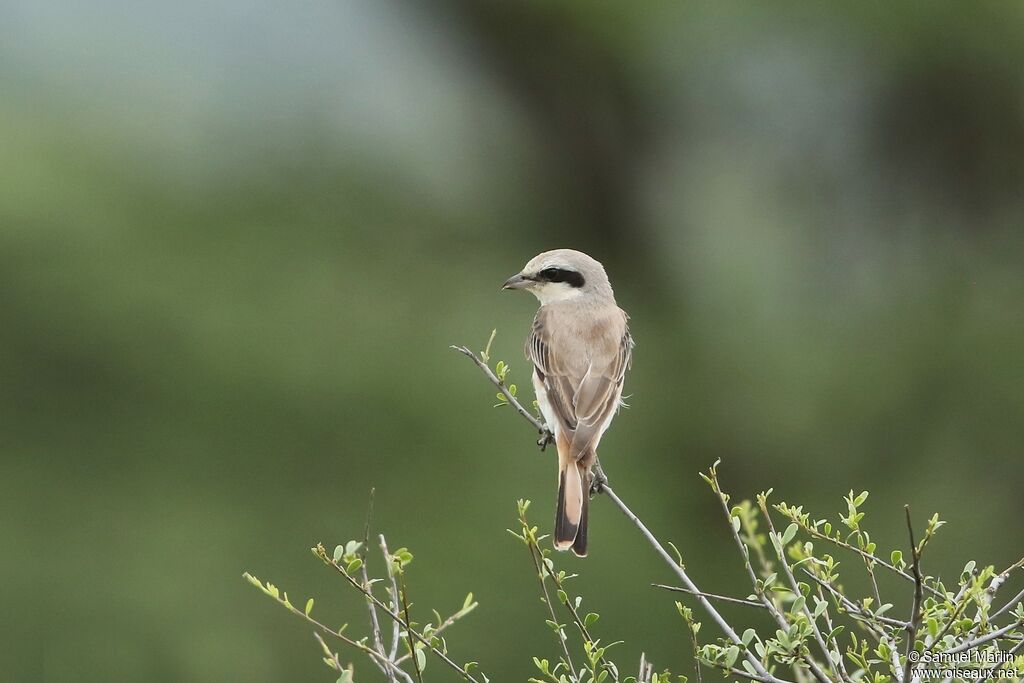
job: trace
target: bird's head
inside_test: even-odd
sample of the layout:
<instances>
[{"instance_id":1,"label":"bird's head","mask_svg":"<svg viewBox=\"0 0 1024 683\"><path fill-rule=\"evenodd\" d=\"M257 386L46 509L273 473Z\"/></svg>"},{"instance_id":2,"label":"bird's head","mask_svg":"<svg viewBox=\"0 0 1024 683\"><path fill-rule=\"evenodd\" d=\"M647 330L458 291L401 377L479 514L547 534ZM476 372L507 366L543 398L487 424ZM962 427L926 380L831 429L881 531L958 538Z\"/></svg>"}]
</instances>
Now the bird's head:
<instances>
[{"instance_id":1,"label":"bird's head","mask_svg":"<svg viewBox=\"0 0 1024 683\"><path fill-rule=\"evenodd\" d=\"M612 291L602 264L583 252L569 249L558 249L541 253L529 261L520 272L504 282L503 289L524 289L535 295L542 305L587 296L612 296Z\"/></svg>"}]
</instances>

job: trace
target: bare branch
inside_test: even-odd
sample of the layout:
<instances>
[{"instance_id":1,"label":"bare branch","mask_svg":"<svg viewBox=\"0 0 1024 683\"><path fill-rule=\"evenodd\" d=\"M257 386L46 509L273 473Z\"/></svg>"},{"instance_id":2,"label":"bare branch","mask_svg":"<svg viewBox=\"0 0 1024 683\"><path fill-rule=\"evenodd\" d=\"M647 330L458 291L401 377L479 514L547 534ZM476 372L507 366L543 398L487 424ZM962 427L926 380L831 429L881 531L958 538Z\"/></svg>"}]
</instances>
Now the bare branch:
<instances>
[{"instance_id":1,"label":"bare branch","mask_svg":"<svg viewBox=\"0 0 1024 683\"><path fill-rule=\"evenodd\" d=\"M939 654L942 655L950 655L967 651L1002 637L1011 631L1024 625L1024 620L1018 620L1016 622L980 637L963 643Z\"/></svg>"},{"instance_id":2,"label":"bare branch","mask_svg":"<svg viewBox=\"0 0 1024 683\"><path fill-rule=\"evenodd\" d=\"M912 569L915 587L913 603L910 619L906 628L908 636L905 653L905 663L903 673L903 680L908 683L911 679L911 671L914 663L909 654L914 651L916 646L915 641L921 618L921 605L923 598L923 581L920 569L920 562L921 550L917 545L915 541L909 505L905 505L905 515L913 559Z\"/></svg>"},{"instance_id":3,"label":"bare branch","mask_svg":"<svg viewBox=\"0 0 1024 683\"><path fill-rule=\"evenodd\" d=\"M752 655L742 643L741 639L690 578L682 567L674 560L641 520L634 514L606 482L600 489L640 531L643 536L665 562L676 574L683 583L695 596L704 609L732 642L740 647L759 676L763 677L772 683L776 683L780 680L771 675L763 666L757 658Z\"/></svg>"},{"instance_id":4,"label":"bare branch","mask_svg":"<svg viewBox=\"0 0 1024 683\"><path fill-rule=\"evenodd\" d=\"M686 593L692 595L702 595L705 597L731 603L753 607L765 610L765 606L759 602L706 592L701 593L697 593L689 589L681 587L655 583L651 583L652 586L664 589L670 591Z\"/></svg>"},{"instance_id":5,"label":"bare branch","mask_svg":"<svg viewBox=\"0 0 1024 683\"><path fill-rule=\"evenodd\" d=\"M996 619L1014 607L1019 602L1024 599L1024 589L1023 589L1007 602L1004 606L999 609L989 617L992 620Z\"/></svg>"}]
</instances>

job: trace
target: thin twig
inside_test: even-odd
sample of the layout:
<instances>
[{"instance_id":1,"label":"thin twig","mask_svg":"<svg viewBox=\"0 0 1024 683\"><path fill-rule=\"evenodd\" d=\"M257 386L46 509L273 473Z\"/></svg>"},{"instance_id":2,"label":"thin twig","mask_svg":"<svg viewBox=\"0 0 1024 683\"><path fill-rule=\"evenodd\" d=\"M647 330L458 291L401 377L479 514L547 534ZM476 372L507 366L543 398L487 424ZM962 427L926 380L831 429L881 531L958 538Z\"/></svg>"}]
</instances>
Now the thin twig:
<instances>
[{"instance_id":1,"label":"thin twig","mask_svg":"<svg viewBox=\"0 0 1024 683\"><path fill-rule=\"evenodd\" d=\"M757 578L750 561L749 549L740 537L736 528L733 524L733 517L728 506L728 495L721 489L717 477L717 461L710 469L706 480L709 481L724 513L734 540L740 552L744 562L744 566L756 595L782 631L788 631L790 626L785 616L775 603L766 595L763 585ZM821 683L829 683L828 679L808 655L803 657L813 674Z\"/></svg>"},{"instance_id":2,"label":"thin twig","mask_svg":"<svg viewBox=\"0 0 1024 683\"><path fill-rule=\"evenodd\" d=\"M685 571L671 556L641 520L636 516L606 482L600 489L640 531L643 536L689 590L693 592L698 601L712 619L733 643L741 648L759 676L763 677L772 683L777 683L781 680L773 676L764 668L760 661L749 652L733 629L690 578Z\"/></svg>"},{"instance_id":3,"label":"thin twig","mask_svg":"<svg viewBox=\"0 0 1024 683\"><path fill-rule=\"evenodd\" d=\"M1024 589L1023 589L1003 606L989 617L990 620L994 620L1011 609L1024 598Z\"/></svg>"},{"instance_id":4,"label":"thin twig","mask_svg":"<svg viewBox=\"0 0 1024 683\"><path fill-rule=\"evenodd\" d=\"M396 612L393 612L373 594L363 590L362 586L329 556L322 545L318 544L313 550L315 555L341 575L355 588L372 600L386 615L406 630L407 634L423 644L436 656L458 673L466 680L472 683L480 683L480 681L462 667L449 658L445 653L433 646L427 638L412 628L408 621Z\"/></svg>"},{"instance_id":5,"label":"thin twig","mask_svg":"<svg viewBox=\"0 0 1024 683\"><path fill-rule=\"evenodd\" d=\"M702 595L708 598L736 604L744 605L761 609L765 609L765 605L760 602L743 599L707 592L698 593L686 588L656 583L652 583L651 586L663 589L670 591L686 593L692 595Z\"/></svg>"},{"instance_id":6,"label":"thin twig","mask_svg":"<svg viewBox=\"0 0 1024 683\"><path fill-rule=\"evenodd\" d=\"M903 680L908 683L911 679L911 672L914 663L911 658L910 653L915 651L916 645L915 641L921 618L921 605L923 598L923 580L920 569L920 560L921 552L915 541L909 505L905 505L905 514L913 560L912 569L915 586L913 604L910 619L906 628L908 634L905 652L905 663L903 673Z\"/></svg>"},{"instance_id":7,"label":"thin twig","mask_svg":"<svg viewBox=\"0 0 1024 683\"><path fill-rule=\"evenodd\" d=\"M905 629L908 623L879 615L858 605L850 600L838 590L805 568L801 568L805 574L819 585L827 590L847 611L852 616L865 622L878 636L885 635L878 631L873 628L874 622L881 623L896 628Z\"/></svg>"},{"instance_id":8,"label":"thin twig","mask_svg":"<svg viewBox=\"0 0 1024 683\"><path fill-rule=\"evenodd\" d=\"M544 602L548 609L551 619L553 623L559 623L553 607L544 577L544 570L541 563L537 558L533 543L528 540L527 545L538 579L543 596ZM574 682L578 680L577 673L570 654L563 631L561 629L556 633L567 665L569 669L569 679Z\"/></svg>"},{"instance_id":9,"label":"thin twig","mask_svg":"<svg viewBox=\"0 0 1024 683\"><path fill-rule=\"evenodd\" d=\"M697 627L692 618L692 613L688 607L680 610L686 622L688 631L690 638L690 643L693 654L694 668L694 672L698 683L702 683L701 661L700 654L700 647L697 636Z\"/></svg>"},{"instance_id":10,"label":"thin twig","mask_svg":"<svg viewBox=\"0 0 1024 683\"><path fill-rule=\"evenodd\" d=\"M820 585L816 587L818 598L826 604L822 611L822 615L824 619L826 627L830 634L834 631L834 627L830 612L829 606L822 589ZM846 668L841 650L837 642L837 649L840 653L838 665L841 670L844 677L849 679L849 675Z\"/></svg>"},{"instance_id":11,"label":"thin twig","mask_svg":"<svg viewBox=\"0 0 1024 683\"><path fill-rule=\"evenodd\" d=\"M406 631L407 641L409 652L412 656L412 661L413 667L418 683L423 683L422 673L418 658L415 656L416 652L415 645L412 634L412 621L410 615L409 609L407 585L404 574L401 574L400 595L405 624L407 624ZM399 571L399 568L395 567L393 571Z\"/></svg>"},{"instance_id":12,"label":"thin twig","mask_svg":"<svg viewBox=\"0 0 1024 683\"><path fill-rule=\"evenodd\" d=\"M364 539L361 556L361 578L368 592L372 591L372 585L369 580L366 560L367 556L370 527L372 522L374 495L375 489L371 488L369 497L366 521L364 532ZM393 662L394 658L387 655L383 641L376 607L372 601L366 600L369 613L374 644L377 651ZM382 667L390 683L397 683L392 667Z\"/></svg>"},{"instance_id":13,"label":"thin twig","mask_svg":"<svg viewBox=\"0 0 1024 683\"><path fill-rule=\"evenodd\" d=\"M280 597L276 597L267 592L266 594L280 604L293 614L303 619L325 633L337 638L346 644L364 653L382 665L390 668L407 683L414 683L409 675L372 648L360 642L353 640L342 633L329 627L298 609ZM326 558L326 550L323 554ZM249 578L249 574L244 575Z\"/></svg>"},{"instance_id":14,"label":"thin twig","mask_svg":"<svg viewBox=\"0 0 1024 683\"><path fill-rule=\"evenodd\" d=\"M914 577L883 559L866 552L859 548L841 540L825 534L795 517L789 516L791 520L797 523L804 531L817 540L822 540L859 555L865 559L870 559L909 582L915 583ZM945 600L946 596L940 591L926 584L922 588L937 598Z\"/></svg>"},{"instance_id":15,"label":"thin twig","mask_svg":"<svg viewBox=\"0 0 1024 683\"><path fill-rule=\"evenodd\" d=\"M564 594L566 596L564 600L560 600L561 604L567 609L571 616L574 623L580 631L584 639L589 642L594 643L595 641L584 621L579 615L574 605L568 600L568 596L561 581L553 570L553 562L548 558L543 558L545 568L548 576L554 584L560 596ZM609 672L613 681L619 681L617 668L602 655L599 659L605 670ZM597 672L592 672L596 675Z\"/></svg>"},{"instance_id":16,"label":"thin twig","mask_svg":"<svg viewBox=\"0 0 1024 683\"><path fill-rule=\"evenodd\" d=\"M756 681L760 683L773 683L779 679L777 679L771 676L765 676L753 674L748 671L734 667L728 667L727 670L731 674L745 678L749 680Z\"/></svg>"},{"instance_id":17,"label":"thin twig","mask_svg":"<svg viewBox=\"0 0 1024 683\"><path fill-rule=\"evenodd\" d=\"M389 659L397 662L396 658L400 640L400 627L397 621L392 620L392 631L390 647L388 654ZM399 607L399 600L397 584L393 573L389 570L387 573L390 583L390 591L391 609L397 612ZM379 538L379 545L384 558L385 566L390 567L391 558L384 535L380 533Z\"/></svg>"},{"instance_id":18,"label":"thin twig","mask_svg":"<svg viewBox=\"0 0 1024 683\"><path fill-rule=\"evenodd\" d=\"M646 660L646 655L642 651L640 661L639 670L637 678L638 683L648 683L653 672L653 665Z\"/></svg>"},{"instance_id":19,"label":"thin twig","mask_svg":"<svg viewBox=\"0 0 1024 683\"><path fill-rule=\"evenodd\" d=\"M509 403L521 415L543 436L553 436L547 426L535 417L518 400L508 389L505 385L494 373L486 363L467 347L452 345L451 348L469 357L504 396Z\"/></svg>"},{"instance_id":20,"label":"thin twig","mask_svg":"<svg viewBox=\"0 0 1024 683\"><path fill-rule=\"evenodd\" d=\"M1024 620L1019 620L1011 624L1002 628L970 641L965 642L948 650L942 652L937 656L957 654L972 649L989 642L1000 638L1004 635L1017 628L1024 625Z\"/></svg>"},{"instance_id":21,"label":"thin twig","mask_svg":"<svg viewBox=\"0 0 1024 683\"><path fill-rule=\"evenodd\" d=\"M968 589L971 582L967 580L953 599L954 608L947 619L945 624L941 630L936 634L931 643L927 648L928 652L932 652L957 621L961 613L969 605L970 601L967 597Z\"/></svg>"},{"instance_id":22,"label":"thin twig","mask_svg":"<svg viewBox=\"0 0 1024 683\"><path fill-rule=\"evenodd\" d=\"M789 583L794 596L800 596L801 593L794 575L785 556L785 550L782 545L782 537L776 530L772 519L769 513L765 496L759 496L758 503L769 529L778 542L772 544L776 551L777 556ZM831 671L845 680L848 680L838 668L831 658L831 654L818 625L812 613L804 600L803 611L816 641ZM824 682L831 681L809 654L805 658L815 676Z\"/></svg>"},{"instance_id":23,"label":"thin twig","mask_svg":"<svg viewBox=\"0 0 1024 683\"><path fill-rule=\"evenodd\" d=\"M448 628L453 625L470 611L476 607L477 603L473 602L468 608L461 609L447 618L431 631L431 637L438 636ZM407 660L412 655L406 654L394 660L397 664L401 664Z\"/></svg>"},{"instance_id":24,"label":"thin twig","mask_svg":"<svg viewBox=\"0 0 1024 683\"><path fill-rule=\"evenodd\" d=\"M1011 648L1007 653L1007 657L1006 661L998 662L986 669L986 673L990 673L996 670L1012 665L1015 660L1015 655L1023 649L1024 649L1024 640L1021 640L1018 644ZM994 678L993 676L989 676L989 678Z\"/></svg>"}]
</instances>

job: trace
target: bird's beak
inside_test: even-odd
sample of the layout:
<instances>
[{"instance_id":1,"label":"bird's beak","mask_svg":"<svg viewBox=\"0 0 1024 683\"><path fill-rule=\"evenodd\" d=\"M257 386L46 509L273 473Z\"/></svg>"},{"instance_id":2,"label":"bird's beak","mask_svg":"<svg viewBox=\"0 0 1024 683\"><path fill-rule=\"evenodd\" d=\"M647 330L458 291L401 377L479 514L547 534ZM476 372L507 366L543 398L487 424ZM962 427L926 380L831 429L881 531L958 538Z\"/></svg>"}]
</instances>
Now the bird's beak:
<instances>
[{"instance_id":1,"label":"bird's beak","mask_svg":"<svg viewBox=\"0 0 1024 683\"><path fill-rule=\"evenodd\" d=\"M520 273L511 277L505 281L502 287L502 290L517 289L522 289L528 286L532 283L532 279L524 276L524 275Z\"/></svg>"}]
</instances>

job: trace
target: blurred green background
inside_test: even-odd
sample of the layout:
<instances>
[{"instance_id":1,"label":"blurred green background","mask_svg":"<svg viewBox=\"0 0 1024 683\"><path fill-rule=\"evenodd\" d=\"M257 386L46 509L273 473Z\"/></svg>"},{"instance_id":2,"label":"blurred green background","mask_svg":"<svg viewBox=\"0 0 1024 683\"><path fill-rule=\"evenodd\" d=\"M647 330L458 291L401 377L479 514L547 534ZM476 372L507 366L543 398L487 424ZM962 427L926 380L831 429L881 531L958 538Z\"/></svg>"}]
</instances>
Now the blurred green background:
<instances>
[{"instance_id":1,"label":"blurred green background","mask_svg":"<svg viewBox=\"0 0 1024 683\"><path fill-rule=\"evenodd\" d=\"M512 362L514 379L528 386L521 346L536 305L531 297L498 292L499 284L539 250L568 245L604 261L638 341L628 403L601 448L615 488L659 535L679 545L693 577L708 590L748 593L716 503L695 472L722 457L722 476L738 497L774 486L778 497L835 516L848 489L870 489L866 522L883 549L905 546L901 507L909 502L921 522L935 510L949 520L927 557L930 573L954 577L969 557L1003 568L1024 553L1024 305L1024 7L1013 3L789 4L406 2L5 2L0 9L0 567L4 614L0 625L4 678L11 681L332 681L306 628L240 579L246 569L298 596L314 595L324 619L362 629L363 607L307 550L361 536L368 490L376 486L376 528L417 555L409 582L418 610L453 611L471 589L482 607L450 632L454 658L479 661L495 680L526 680L532 654L555 655L525 551L508 534L518 497L531 498L536 523L551 526L555 463L509 409L491 409L493 391L451 343L481 347L496 326L495 356ZM606 639L624 639L619 661L634 663L644 649L658 666L690 672L688 642L669 596L647 585L672 578L618 512L596 500L589 559L563 557ZM357 681L379 681L379 672L357 659ZM434 662L428 679L454 680Z\"/></svg>"}]
</instances>

